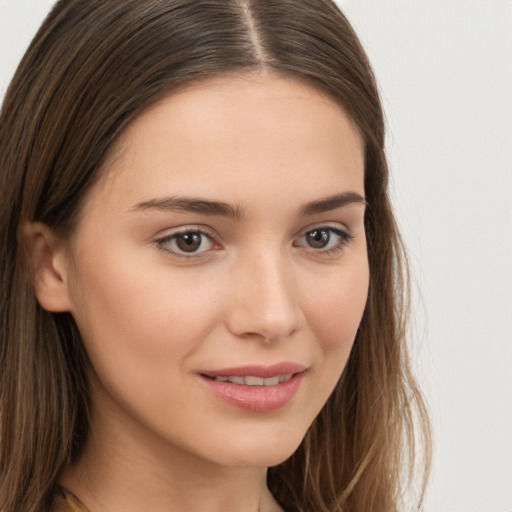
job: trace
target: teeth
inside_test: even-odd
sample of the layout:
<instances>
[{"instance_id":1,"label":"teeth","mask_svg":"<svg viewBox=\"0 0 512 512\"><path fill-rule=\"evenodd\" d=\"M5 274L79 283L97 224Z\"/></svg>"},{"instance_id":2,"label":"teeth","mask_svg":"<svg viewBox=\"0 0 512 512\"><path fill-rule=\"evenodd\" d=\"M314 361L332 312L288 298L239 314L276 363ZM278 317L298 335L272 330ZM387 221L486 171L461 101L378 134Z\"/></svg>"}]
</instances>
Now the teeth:
<instances>
[{"instance_id":1,"label":"teeth","mask_svg":"<svg viewBox=\"0 0 512 512\"><path fill-rule=\"evenodd\" d=\"M258 377L251 376L247 376L243 379L245 384L245 385L252 386L258 386L267 385L266 382L267 379L265 379Z\"/></svg>"},{"instance_id":2,"label":"teeth","mask_svg":"<svg viewBox=\"0 0 512 512\"><path fill-rule=\"evenodd\" d=\"M238 384L244 384L245 382L245 381L244 377L233 376L231 376L226 379L230 382Z\"/></svg>"},{"instance_id":3,"label":"teeth","mask_svg":"<svg viewBox=\"0 0 512 512\"><path fill-rule=\"evenodd\" d=\"M221 382L229 382L242 385L253 386L274 386L287 381L292 378L292 374L287 374L268 378L264 378L253 376L218 376L214 379Z\"/></svg>"}]
</instances>

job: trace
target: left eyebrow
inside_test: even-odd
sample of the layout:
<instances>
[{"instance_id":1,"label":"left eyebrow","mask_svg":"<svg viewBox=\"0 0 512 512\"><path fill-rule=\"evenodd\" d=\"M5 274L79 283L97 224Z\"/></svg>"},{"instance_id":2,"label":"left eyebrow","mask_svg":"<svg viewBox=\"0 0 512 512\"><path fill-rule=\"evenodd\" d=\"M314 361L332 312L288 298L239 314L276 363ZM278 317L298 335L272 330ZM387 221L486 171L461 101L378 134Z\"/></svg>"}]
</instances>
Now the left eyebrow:
<instances>
[{"instance_id":1,"label":"left eyebrow","mask_svg":"<svg viewBox=\"0 0 512 512\"><path fill-rule=\"evenodd\" d=\"M323 199L310 202L303 206L300 210L300 216L306 216L326 212L355 203L358 203L367 206L366 199L356 192L350 191L334 195Z\"/></svg>"}]
</instances>

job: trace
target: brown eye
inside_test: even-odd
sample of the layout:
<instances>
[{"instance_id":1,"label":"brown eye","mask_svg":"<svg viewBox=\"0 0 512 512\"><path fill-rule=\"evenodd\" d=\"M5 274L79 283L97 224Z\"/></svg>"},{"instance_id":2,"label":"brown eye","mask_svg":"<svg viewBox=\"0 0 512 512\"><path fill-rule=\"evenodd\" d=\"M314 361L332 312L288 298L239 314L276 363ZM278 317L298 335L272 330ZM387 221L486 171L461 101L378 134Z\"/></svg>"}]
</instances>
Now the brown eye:
<instances>
[{"instance_id":1,"label":"brown eye","mask_svg":"<svg viewBox=\"0 0 512 512\"><path fill-rule=\"evenodd\" d=\"M200 232L189 232L177 235L176 236L176 245L181 251L190 253L195 252L201 247L203 236Z\"/></svg>"},{"instance_id":2,"label":"brown eye","mask_svg":"<svg viewBox=\"0 0 512 512\"><path fill-rule=\"evenodd\" d=\"M164 250L176 256L191 256L200 255L210 250L214 247L214 243L209 235L201 231L181 231L157 241L158 246Z\"/></svg>"},{"instance_id":3,"label":"brown eye","mask_svg":"<svg viewBox=\"0 0 512 512\"><path fill-rule=\"evenodd\" d=\"M329 230L323 229L315 229L306 233L305 237L307 244L311 247L316 249L320 249L324 248L329 244L330 238L330 234Z\"/></svg>"},{"instance_id":4,"label":"brown eye","mask_svg":"<svg viewBox=\"0 0 512 512\"><path fill-rule=\"evenodd\" d=\"M299 239L294 242L294 246L308 248L320 255L326 255L340 251L350 242L353 237L350 233L344 230L332 227L328 227L324 226L309 230L302 235Z\"/></svg>"}]
</instances>

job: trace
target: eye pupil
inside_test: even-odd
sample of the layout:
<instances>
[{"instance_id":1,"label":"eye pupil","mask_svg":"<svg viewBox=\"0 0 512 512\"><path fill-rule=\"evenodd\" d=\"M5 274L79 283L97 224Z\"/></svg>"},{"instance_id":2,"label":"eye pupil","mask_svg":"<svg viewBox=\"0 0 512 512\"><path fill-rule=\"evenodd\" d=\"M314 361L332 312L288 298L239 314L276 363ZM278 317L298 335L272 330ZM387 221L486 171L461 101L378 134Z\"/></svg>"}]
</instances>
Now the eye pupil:
<instances>
[{"instance_id":1,"label":"eye pupil","mask_svg":"<svg viewBox=\"0 0 512 512\"><path fill-rule=\"evenodd\" d=\"M184 233L178 236L176 240L176 243L180 250L187 252L193 252L197 250L201 245L202 241L202 237L200 233L194 232Z\"/></svg>"},{"instance_id":2,"label":"eye pupil","mask_svg":"<svg viewBox=\"0 0 512 512\"><path fill-rule=\"evenodd\" d=\"M306 237L309 245L314 248L323 248L328 244L330 239L330 235L328 231L320 229L316 229L311 231L307 233Z\"/></svg>"}]
</instances>

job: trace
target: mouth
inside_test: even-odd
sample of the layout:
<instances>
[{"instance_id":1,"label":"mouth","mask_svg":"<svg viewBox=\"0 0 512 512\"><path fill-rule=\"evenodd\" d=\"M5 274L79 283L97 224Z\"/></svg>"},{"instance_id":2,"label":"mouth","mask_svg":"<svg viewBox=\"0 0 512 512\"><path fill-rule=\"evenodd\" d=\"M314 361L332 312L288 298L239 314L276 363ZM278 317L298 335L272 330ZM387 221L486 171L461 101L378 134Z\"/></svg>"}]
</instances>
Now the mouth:
<instances>
[{"instance_id":1,"label":"mouth","mask_svg":"<svg viewBox=\"0 0 512 512\"><path fill-rule=\"evenodd\" d=\"M275 386L281 384L290 380L293 376L293 374L286 374L282 375L278 375L273 377L264 378L255 376L227 376L205 377L221 382L229 382L235 384L249 386Z\"/></svg>"},{"instance_id":2,"label":"mouth","mask_svg":"<svg viewBox=\"0 0 512 512\"><path fill-rule=\"evenodd\" d=\"M292 401L299 390L307 368L301 365L289 363L283 363L278 365L268 366L249 366L204 372L199 374L201 380L216 398L232 406L246 411L262 413L274 411L282 408Z\"/></svg>"}]
</instances>

